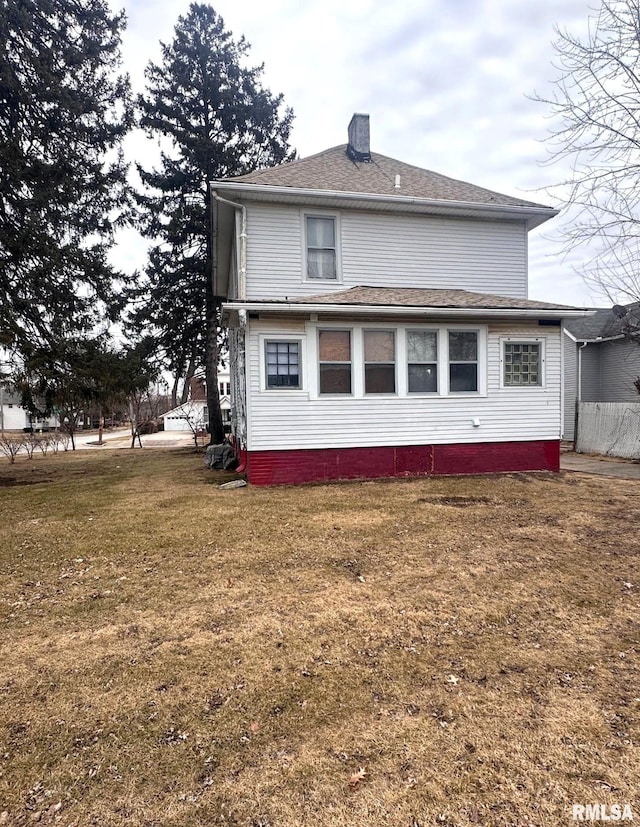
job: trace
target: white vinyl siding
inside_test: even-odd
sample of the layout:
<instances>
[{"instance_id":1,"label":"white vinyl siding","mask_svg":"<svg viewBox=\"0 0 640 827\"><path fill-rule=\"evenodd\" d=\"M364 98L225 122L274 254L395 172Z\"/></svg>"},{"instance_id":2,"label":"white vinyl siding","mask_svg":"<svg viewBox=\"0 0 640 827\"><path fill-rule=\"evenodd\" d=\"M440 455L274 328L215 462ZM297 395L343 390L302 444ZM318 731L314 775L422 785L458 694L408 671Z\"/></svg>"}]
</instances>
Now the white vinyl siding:
<instances>
[{"instance_id":1,"label":"white vinyl siding","mask_svg":"<svg viewBox=\"0 0 640 827\"><path fill-rule=\"evenodd\" d=\"M340 280L324 281L305 278L304 215L315 213L294 207L249 203L248 210L247 269L247 299L301 297L363 285L467 290L523 298L527 296L527 231L523 221L481 221L386 213L340 211L336 225Z\"/></svg>"},{"instance_id":2,"label":"white vinyl siding","mask_svg":"<svg viewBox=\"0 0 640 827\"><path fill-rule=\"evenodd\" d=\"M249 450L270 450L338 447L548 440L559 439L561 422L560 389L560 328L547 327L542 335L538 325L494 323L487 325L486 349L479 354L485 369L486 394L466 395L408 394L404 377L397 396L322 396L310 385L303 390L261 392L260 375L260 342L274 330L283 338L300 336L306 344L307 375L317 360L317 332L315 327L305 328L304 322L291 320L253 320L248 338L248 366L250 410L248 444ZM531 340L542 336L545 342L546 382L544 387L503 387L501 375L501 339L511 337ZM398 355L405 346L405 335L397 337ZM354 341L354 374L358 371L356 364L363 354L356 352ZM474 427L473 419L480 419L480 427Z\"/></svg>"}]
</instances>

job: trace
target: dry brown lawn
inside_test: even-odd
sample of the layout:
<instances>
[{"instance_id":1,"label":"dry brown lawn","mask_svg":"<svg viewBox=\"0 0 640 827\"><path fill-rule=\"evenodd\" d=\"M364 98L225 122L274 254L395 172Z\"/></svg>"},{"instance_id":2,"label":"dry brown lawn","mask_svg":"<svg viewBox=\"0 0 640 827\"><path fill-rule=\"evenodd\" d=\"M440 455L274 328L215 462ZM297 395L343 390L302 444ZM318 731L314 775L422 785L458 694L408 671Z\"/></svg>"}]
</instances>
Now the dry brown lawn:
<instances>
[{"instance_id":1,"label":"dry brown lawn","mask_svg":"<svg viewBox=\"0 0 640 827\"><path fill-rule=\"evenodd\" d=\"M120 451L51 455L0 466L0 825L61 824L82 827L175 827L239 824L246 827L388 825L403 827L490 825L572 825L572 803L630 804L639 820L640 482L572 475L516 475L220 491L215 477L192 451Z\"/></svg>"}]
</instances>

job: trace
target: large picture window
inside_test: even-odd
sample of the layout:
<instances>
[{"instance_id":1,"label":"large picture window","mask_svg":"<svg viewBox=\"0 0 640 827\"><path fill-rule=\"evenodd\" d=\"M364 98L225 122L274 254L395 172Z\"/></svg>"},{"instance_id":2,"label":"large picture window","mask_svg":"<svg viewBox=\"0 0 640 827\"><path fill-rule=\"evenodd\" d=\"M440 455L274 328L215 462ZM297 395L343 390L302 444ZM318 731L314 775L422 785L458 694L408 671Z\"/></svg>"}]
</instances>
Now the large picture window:
<instances>
[{"instance_id":1,"label":"large picture window","mask_svg":"<svg viewBox=\"0 0 640 827\"><path fill-rule=\"evenodd\" d=\"M267 388L301 388L300 341L265 341L266 367L266 382Z\"/></svg>"},{"instance_id":2,"label":"large picture window","mask_svg":"<svg viewBox=\"0 0 640 827\"><path fill-rule=\"evenodd\" d=\"M318 346L319 350L319 388L320 394L352 394L352 372L351 333L347 330L332 330L319 330Z\"/></svg>"},{"instance_id":3,"label":"large picture window","mask_svg":"<svg viewBox=\"0 0 640 827\"><path fill-rule=\"evenodd\" d=\"M307 277L311 279L337 279L336 218L331 216L306 216L306 261Z\"/></svg>"},{"instance_id":4,"label":"large picture window","mask_svg":"<svg viewBox=\"0 0 640 827\"><path fill-rule=\"evenodd\" d=\"M407 330L408 393L438 393L438 349L437 345L438 333L434 330Z\"/></svg>"},{"instance_id":5,"label":"large picture window","mask_svg":"<svg viewBox=\"0 0 640 827\"><path fill-rule=\"evenodd\" d=\"M467 331L449 330L448 335L449 359L449 391L453 393L462 392L476 392L478 388L478 335L476 331Z\"/></svg>"},{"instance_id":6,"label":"large picture window","mask_svg":"<svg viewBox=\"0 0 640 827\"><path fill-rule=\"evenodd\" d=\"M538 386L542 384L541 358L541 343L511 342L504 342L503 380L505 386Z\"/></svg>"},{"instance_id":7,"label":"large picture window","mask_svg":"<svg viewBox=\"0 0 640 827\"><path fill-rule=\"evenodd\" d=\"M395 331L373 330L366 330L363 333L364 343L365 394L392 394L396 392L395 361Z\"/></svg>"}]
</instances>

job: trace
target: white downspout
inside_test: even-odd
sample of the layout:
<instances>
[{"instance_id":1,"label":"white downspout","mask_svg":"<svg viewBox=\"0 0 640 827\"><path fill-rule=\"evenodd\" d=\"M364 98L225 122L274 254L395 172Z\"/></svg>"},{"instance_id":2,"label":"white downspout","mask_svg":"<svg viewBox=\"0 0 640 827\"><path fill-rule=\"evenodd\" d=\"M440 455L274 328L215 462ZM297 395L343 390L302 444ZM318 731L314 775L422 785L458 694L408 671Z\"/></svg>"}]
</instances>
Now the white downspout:
<instances>
[{"instance_id":1,"label":"white downspout","mask_svg":"<svg viewBox=\"0 0 640 827\"><path fill-rule=\"evenodd\" d=\"M227 204L240 211L241 215L240 247L239 260L238 299L242 301L246 300L246 273L247 251L247 217L246 206L221 197L214 191L213 197L216 201Z\"/></svg>"},{"instance_id":2,"label":"white downspout","mask_svg":"<svg viewBox=\"0 0 640 827\"><path fill-rule=\"evenodd\" d=\"M578 348L578 359L577 396L577 401L580 402L582 401L582 389L581 385L582 381L582 350L587 346L588 342L584 341Z\"/></svg>"}]
</instances>

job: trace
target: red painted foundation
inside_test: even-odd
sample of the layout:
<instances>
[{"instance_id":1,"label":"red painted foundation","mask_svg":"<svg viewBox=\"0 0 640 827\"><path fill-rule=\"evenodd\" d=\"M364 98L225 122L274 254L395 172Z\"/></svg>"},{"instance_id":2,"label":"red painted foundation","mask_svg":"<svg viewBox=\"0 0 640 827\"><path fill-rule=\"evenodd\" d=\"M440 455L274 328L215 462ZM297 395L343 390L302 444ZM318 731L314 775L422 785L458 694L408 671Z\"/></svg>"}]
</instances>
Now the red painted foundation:
<instances>
[{"instance_id":1,"label":"red painted foundation","mask_svg":"<svg viewBox=\"0 0 640 827\"><path fill-rule=\"evenodd\" d=\"M352 479L372 479L390 477L408 477L538 471L559 471L560 444L558 440L545 441L435 445L361 448L341 448L246 452L247 478L252 485L277 485Z\"/></svg>"}]
</instances>

